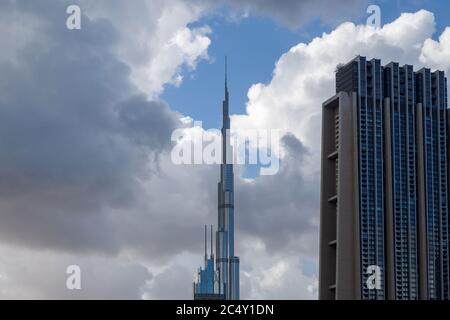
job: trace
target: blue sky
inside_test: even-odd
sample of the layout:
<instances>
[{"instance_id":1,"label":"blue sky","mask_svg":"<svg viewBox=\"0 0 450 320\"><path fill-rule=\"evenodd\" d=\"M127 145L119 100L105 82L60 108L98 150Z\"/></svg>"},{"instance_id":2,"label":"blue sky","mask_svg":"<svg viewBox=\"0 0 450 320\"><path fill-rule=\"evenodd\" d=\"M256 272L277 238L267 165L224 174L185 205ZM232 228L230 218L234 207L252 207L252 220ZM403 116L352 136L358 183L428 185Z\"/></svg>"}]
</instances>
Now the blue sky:
<instances>
[{"instance_id":1,"label":"blue sky","mask_svg":"<svg viewBox=\"0 0 450 320\"><path fill-rule=\"evenodd\" d=\"M281 55L300 42L307 43L324 32L331 32L337 24L330 24L320 20L314 20L299 28L293 29L267 17L251 16L237 20L229 18L229 9L223 6L220 10L190 25L192 27L207 25L212 29L211 44L209 50L210 61L200 61L195 71L184 70L184 80L180 86L167 85L165 91L161 97L170 104L172 108L203 122L203 128L217 128L221 126L221 118L220 109L223 96L223 64L224 56L228 54L229 64L229 86L231 94L231 113L244 113L247 99L247 92L251 85L259 82L266 83L270 81L274 65ZM417 0L409 1L401 0L393 1L381 0L369 2L380 6L382 24L388 23L396 19L403 12L413 12L423 9L433 12L436 18L436 32L434 37L438 36L449 22L450 3L446 1L431 1ZM351 21L358 24L365 23L368 16L365 11L361 11L359 17L355 19L354 15L341 21Z\"/></svg>"}]
</instances>

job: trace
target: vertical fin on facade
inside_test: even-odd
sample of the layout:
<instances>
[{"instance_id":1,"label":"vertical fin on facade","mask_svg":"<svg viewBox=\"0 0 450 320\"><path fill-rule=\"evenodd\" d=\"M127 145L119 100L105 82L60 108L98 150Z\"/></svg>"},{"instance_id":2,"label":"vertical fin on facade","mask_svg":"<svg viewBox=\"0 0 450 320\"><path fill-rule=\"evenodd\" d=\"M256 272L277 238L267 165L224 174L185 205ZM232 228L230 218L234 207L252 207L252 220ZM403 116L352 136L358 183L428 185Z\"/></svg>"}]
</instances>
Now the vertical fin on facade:
<instances>
[{"instance_id":1,"label":"vertical fin on facade","mask_svg":"<svg viewBox=\"0 0 450 320\"><path fill-rule=\"evenodd\" d=\"M210 251L210 255L211 257L215 256L213 254L213 226L211 223L210 230L210 245L211 243Z\"/></svg>"},{"instance_id":2,"label":"vertical fin on facade","mask_svg":"<svg viewBox=\"0 0 450 320\"><path fill-rule=\"evenodd\" d=\"M207 226L205 223L204 230L204 252L205 262L207 259Z\"/></svg>"},{"instance_id":3,"label":"vertical fin on facade","mask_svg":"<svg viewBox=\"0 0 450 320\"><path fill-rule=\"evenodd\" d=\"M225 94L228 95L228 88L227 81L228 75L227 60L227 56L225 56Z\"/></svg>"}]
</instances>

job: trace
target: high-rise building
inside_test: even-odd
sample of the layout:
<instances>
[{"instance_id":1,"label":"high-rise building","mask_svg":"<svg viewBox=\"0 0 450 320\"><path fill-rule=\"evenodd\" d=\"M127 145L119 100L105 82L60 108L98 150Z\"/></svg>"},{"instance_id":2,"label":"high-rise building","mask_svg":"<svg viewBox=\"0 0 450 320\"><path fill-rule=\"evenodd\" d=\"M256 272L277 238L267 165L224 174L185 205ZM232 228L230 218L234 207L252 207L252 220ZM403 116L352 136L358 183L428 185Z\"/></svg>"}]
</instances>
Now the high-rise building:
<instances>
[{"instance_id":1,"label":"high-rise building","mask_svg":"<svg viewBox=\"0 0 450 320\"><path fill-rule=\"evenodd\" d=\"M234 184L233 161L233 152L230 141L229 94L227 80L227 63L225 59L225 98L222 106L223 112L222 143L222 163L220 167L220 180L218 184L218 228L216 232L216 256L214 261L213 251L208 259L205 251L205 269L200 269L197 283L194 283L194 299L214 299L239 300L239 258L234 255ZM213 285L210 285L210 278L214 279Z\"/></svg>"},{"instance_id":2,"label":"high-rise building","mask_svg":"<svg viewBox=\"0 0 450 320\"><path fill-rule=\"evenodd\" d=\"M321 218L320 235L320 276L319 299L450 299L449 248L449 151L449 133L450 113L447 108L447 84L443 71L431 72L427 67L415 72L412 66L392 62L383 67L378 59L367 61L365 57L358 56L346 64L338 66L336 72L336 95L323 103L322 134Z\"/></svg>"}]
</instances>

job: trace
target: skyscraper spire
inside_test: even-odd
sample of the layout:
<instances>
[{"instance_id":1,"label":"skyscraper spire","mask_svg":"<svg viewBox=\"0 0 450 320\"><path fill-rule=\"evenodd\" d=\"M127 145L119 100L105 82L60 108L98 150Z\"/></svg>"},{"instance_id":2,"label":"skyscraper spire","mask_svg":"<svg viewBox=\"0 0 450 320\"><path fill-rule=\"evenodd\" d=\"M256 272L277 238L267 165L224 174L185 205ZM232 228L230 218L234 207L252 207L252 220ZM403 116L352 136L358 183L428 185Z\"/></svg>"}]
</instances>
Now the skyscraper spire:
<instances>
[{"instance_id":1,"label":"skyscraper spire","mask_svg":"<svg viewBox=\"0 0 450 320\"><path fill-rule=\"evenodd\" d=\"M218 183L218 222L215 239L215 257L213 258L212 243L213 239L211 226L211 255L209 259L206 256L207 249L205 244L205 269L200 271L198 282L194 284L194 299L209 299L213 298L218 299L239 300L239 258L234 255L234 190L233 153L230 141L230 129L228 79L227 58L225 56L225 95L222 106L223 115L222 136L222 155L223 161L220 167L220 180ZM205 230L205 243L206 241L206 228Z\"/></svg>"},{"instance_id":2,"label":"skyscraper spire","mask_svg":"<svg viewBox=\"0 0 450 320\"><path fill-rule=\"evenodd\" d=\"M205 233L204 235L205 237L205 253L204 251L205 255L205 262L207 259L207 226L205 223L205 231L204 229Z\"/></svg>"},{"instance_id":3,"label":"skyscraper spire","mask_svg":"<svg viewBox=\"0 0 450 320\"><path fill-rule=\"evenodd\" d=\"M234 255L234 188L233 157L233 151L230 142L230 129L228 81L228 72L227 57L225 57L225 97L223 103L222 149L223 162L221 165L221 171L220 180L218 184L218 226L216 234L216 267L218 274L218 283L219 293L225 295L225 299L230 300L239 300L239 258Z\"/></svg>"},{"instance_id":4,"label":"skyscraper spire","mask_svg":"<svg viewBox=\"0 0 450 320\"><path fill-rule=\"evenodd\" d=\"M211 239L210 237L211 242L210 253L210 257L213 257L213 226L211 223L211 233L210 235Z\"/></svg>"},{"instance_id":5,"label":"skyscraper spire","mask_svg":"<svg viewBox=\"0 0 450 320\"><path fill-rule=\"evenodd\" d=\"M227 98L228 94L227 79L227 56L225 56L225 95Z\"/></svg>"}]
</instances>

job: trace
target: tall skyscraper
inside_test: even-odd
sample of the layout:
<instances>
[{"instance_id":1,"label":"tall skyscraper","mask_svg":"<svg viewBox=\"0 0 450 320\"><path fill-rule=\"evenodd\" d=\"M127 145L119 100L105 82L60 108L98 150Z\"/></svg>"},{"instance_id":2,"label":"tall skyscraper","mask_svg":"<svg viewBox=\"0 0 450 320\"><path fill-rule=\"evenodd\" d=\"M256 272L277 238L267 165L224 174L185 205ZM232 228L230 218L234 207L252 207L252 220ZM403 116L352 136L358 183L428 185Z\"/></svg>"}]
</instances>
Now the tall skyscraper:
<instances>
[{"instance_id":1,"label":"tall skyscraper","mask_svg":"<svg viewBox=\"0 0 450 320\"><path fill-rule=\"evenodd\" d=\"M194 286L194 299L214 299L239 300L239 258L234 255L234 184L233 161L233 152L230 141L229 95L227 81L227 62L225 59L225 98L223 102L223 126L221 131L222 135L222 163L220 167L220 180L218 184L218 228L216 232L216 251L215 268L214 265L214 257L211 248L211 255L208 259L205 250L205 269L200 269L198 279ZM213 285L210 285L210 278L214 279ZM206 236L205 238L205 247L206 249Z\"/></svg>"},{"instance_id":2,"label":"tall skyscraper","mask_svg":"<svg viewBox=\"0 0 450 320\"><path fill-rule=\"evenodd\" d=\"M450 113L447 107L447 84L443 71L431 72L427 67L415 72L412 65L401 66L393 61L383 67L378 59L367 61L365 57L358 56L347 64L338 66L336 72L336 95L323 103L320 251L320 274L319 299L450 299L449 248L449 157L449 133Z\"/></svg>"}]
</instances>

